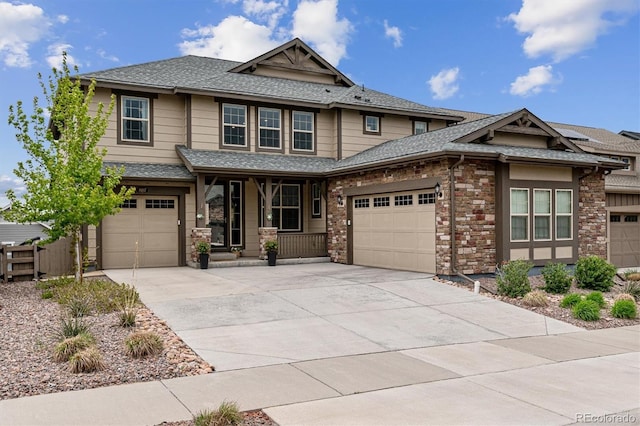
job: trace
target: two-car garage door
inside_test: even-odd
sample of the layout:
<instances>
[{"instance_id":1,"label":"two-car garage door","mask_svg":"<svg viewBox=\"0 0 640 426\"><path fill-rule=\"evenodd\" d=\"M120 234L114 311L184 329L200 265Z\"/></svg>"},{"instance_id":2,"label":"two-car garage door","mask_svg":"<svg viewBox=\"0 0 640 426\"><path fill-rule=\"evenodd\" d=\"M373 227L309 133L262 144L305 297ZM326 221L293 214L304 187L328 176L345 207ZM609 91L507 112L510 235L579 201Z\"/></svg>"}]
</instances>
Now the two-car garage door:
<instances>
[{"instance_id":1,"label":"two-car garage door","mask_svg":"<svg viewBox=\"0 0 640 426\"><path fill-rule=\"evenodd\" d=\"M178 266L178 202L176 196L136 196L124 204L120 213L104 218L102 224L102 269L142 267Z\"/></svg>"},{"instance_id":2,"label":"two-car garage door","mask_svg":"<svg viewBox=\"0 0 640 426\"><path fill-rule=\"evenodd\" d=\"M432 273L436 273L435 228L435 194L426 190L418 191L357 196L352 197L352 236L353 264L360 265Z\"/></svg>"}]
</instances>

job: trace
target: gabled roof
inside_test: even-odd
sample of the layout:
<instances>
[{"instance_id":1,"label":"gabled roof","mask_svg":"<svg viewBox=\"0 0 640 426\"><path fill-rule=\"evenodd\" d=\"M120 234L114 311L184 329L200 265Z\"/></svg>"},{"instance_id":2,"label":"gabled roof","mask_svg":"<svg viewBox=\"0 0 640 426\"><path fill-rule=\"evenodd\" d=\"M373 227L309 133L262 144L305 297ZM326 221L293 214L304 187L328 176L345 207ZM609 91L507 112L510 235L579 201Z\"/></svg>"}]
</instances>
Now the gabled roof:
<instances>
[{"instance_id":1,"label":"gabled roof","mask_svg":"<svg viewBox=\"0 0 640 426\"><path fill-rule=\"evenodd\" d=\"M306 72L312 73L316 73L333 76L336 83L348 87L355 85L352 81L339 71L298 38L294 39L268 52L229 70L236 73L253 72L260 66L266 66ZM312 67L308 65L309 63L316 65Z\"/></svg>"},{"instance_id":2,"label":"gabled roof","mask_svg":"<svg viewBox=\"0 0 640 426\"><path fill-rule=\"evenodd\" d=\"M638 132L627 130L623 130L619 132L620 135L636 140L640 140L640 132Z\"/></svg>"},{"instance_id":3,"label":"gabled roof","mask_svg":"<svg viewBox=\"0 0 640 426\"><path fill-rule=\"evenodd\" d=\"M355 155L339 161L329 158L274 154L267 154L189 149L181 145L176 146L177 153L191 172L214 172L232 174L244 174L248 173L281 176L301 175L310 176L338 175L350 172L423 159L468 155L469 157L503 161L521 161L591 167L596 165L609 168L620 168L624 166L622 162L584 152L569 142L526 109L497 115L425 133L386 142ZM507 131L515 131L512 123L525 120L545 126L545 129L533 127L548 132L550 140L556 140L547 149L514 146L494 145L486 143L494 132Z\"/></svg>"},{"instance_id":4,"label":"gabled roof","mask_svg":"<svg viewBox=\"0 0 640 426\"><path fill-rule=\"evenodd\" d=\"M98 86L116 89L168 94L187 93L243 100L260 100L266 102L279 102L313 108L326 109L341 107L400 114L410 114L420 117L457 121L462 120L462 116L450 113L446 110L423 105L404 99L362 87L310 82L234 71L243 68L247 63L195 56L186 56L170 59L82 74L81 79L85 82L95 79ZM339 72L327 63L323 68L329 72ZM290 43L296 46L307 46L294 40ZM284 48L286 44L275 50Z\"/></svg>"}]
</instances>

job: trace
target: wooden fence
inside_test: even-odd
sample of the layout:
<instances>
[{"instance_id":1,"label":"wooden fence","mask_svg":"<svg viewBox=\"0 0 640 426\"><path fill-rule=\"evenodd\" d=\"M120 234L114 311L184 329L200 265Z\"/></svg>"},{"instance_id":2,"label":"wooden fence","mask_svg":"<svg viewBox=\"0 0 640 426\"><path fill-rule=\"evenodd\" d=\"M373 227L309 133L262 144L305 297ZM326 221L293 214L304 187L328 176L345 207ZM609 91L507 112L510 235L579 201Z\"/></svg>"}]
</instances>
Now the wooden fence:
<instances>
[{"instance_id":1,"label":"wooden fence","mask_svg":"<svg viewBox=\"0 0 640 426\"><path fill-rule=\"evenodd\" d=\"M0 277L5 283L9 281L20 281L36 279L45 276L57 276L71 273L73 269L73 256L71 250L71 243L70 239L61 239L57 241L43 246L32 245L14 246L3 245L0 249Z\"/></svg>"},{"instance_id":2,"label":"wooden fence","mask_svg":"<svg viewBox=\"0 0 640 426\"><path fill-rule=\"evenodd\" d=\"M278 236L278 258L317 257L327 256L327 233L297 233L293 234L289 233L280 233Z\"/></svg>"}]
</instances>

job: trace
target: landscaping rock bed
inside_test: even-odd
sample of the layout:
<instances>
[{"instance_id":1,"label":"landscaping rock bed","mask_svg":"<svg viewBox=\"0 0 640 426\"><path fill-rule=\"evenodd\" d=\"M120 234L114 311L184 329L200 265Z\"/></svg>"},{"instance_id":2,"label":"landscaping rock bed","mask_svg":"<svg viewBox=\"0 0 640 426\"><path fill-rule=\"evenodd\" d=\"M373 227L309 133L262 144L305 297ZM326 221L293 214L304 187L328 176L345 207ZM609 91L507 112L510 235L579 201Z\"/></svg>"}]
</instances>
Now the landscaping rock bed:
<instances>
[{"instance_id":1,"label":"landscaping rock bed","mask_svg":"<svg viewBox=\"0 0 640 426\"><path fill-rule=\"evenodd\" d=\"M621 293L624 285L624 280L619 277L614 278L615 283L609 292L603 292L604 298L608 305L607 307L601 310L601 319L596 321L584 321L573 317L571 309L563 308L559 306L564 295L547 293L549 301L549 305L545 307L532 307L524 304L522 298L514 298L496 295L497 287L495 278L485 278L479 279L481 286L481 293L485 296L493 298L567 323L590 330L617 327L631 326L640 324L640 318L632 319L624 319L614 318L611 314L610 310L614 300L615 296ZM545 284L543 277L539 275L529 277L532 290L542 289ZM469 284L438 279L440 281L447 284L473 291L473 285ZM591 290L580 289L573 283L569 292L587 295Z\"/></svg>"},{"instance_id":2,"label":"landscaping rock bed","mask_svg":"<svg viewBox=\"0 0 640 426\"><path fill-rule=\"evenodd\" d=\"M139 309L135 329L153 331L162 337L164 349L160 356L140 359L129 358L124 351L124 339L134 329L118 326L118 313L98 315L85 317L102 355L106 368L101 371L85 374L75 374L70 372L66 363L53 362L52 355L63 312L59 304L52 300L44 300L33 282L18 282L5 284L0 283L0 400L27 396L129 383L148 381L209 373L214 369L194 353L168 326L145 307Z\"/></svg>"}]
</instances>

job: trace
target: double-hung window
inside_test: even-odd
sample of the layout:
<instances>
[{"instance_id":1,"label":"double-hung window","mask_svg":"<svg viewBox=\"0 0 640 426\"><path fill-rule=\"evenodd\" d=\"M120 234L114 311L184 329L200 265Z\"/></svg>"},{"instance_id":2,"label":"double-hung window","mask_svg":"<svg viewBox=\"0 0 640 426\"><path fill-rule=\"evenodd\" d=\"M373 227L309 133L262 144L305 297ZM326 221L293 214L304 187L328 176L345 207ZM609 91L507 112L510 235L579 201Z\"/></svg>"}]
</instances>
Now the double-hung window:
<instances>
[{"instance_id":1,"label":"double-hung window","mask_svg":"<svg viewBox=\"0 0 640 426\"><path fill-rule=\"evenodd\" d=\"M551 240L551 190L547 189L534 189L533 193L534 195L534 240Z\"/></svg>"},{"instance_id":2,"label":"double-hung window","mask_svg":"<svg viewBox=\"0 0 640 426\"><path fill-rule=\"evenodd\" d=\"M282 184L272 200L272 225L280 230L291 231L301 231L301 212L300 185L296 184ZM274 185L274 191L278 185Z\"/></svg>"},{"instance_id":3,"label":"double-hung window","mask_svg":"<svg viewBox=\"0 0 640 426\"><path fill-rule=\"evenodd\" d=\"M247 147L247 109L245 105L223 104L223 139L222 144L226 146Z\"/></svg>"},{"instance_id":4,"label":"double-hung window","mask_svg":"<svg viewBox=\"0 0 640 426\"><path fill-rule=\"evenodd\" d=\"M416 135L420 134L425 133L428 131L428 126L427 122L423 121L414 121L414 125L413 134Z\"/></svg>"},{"instance_id":5,"label":"double-hung window","mask_svg":"<svg viewBox=\"0 0 640 426\"><path fill-rule=\"evenodd\" d=\"M381 133L380 123L381 119L379 116L364 115L364 129L363 133L368 134L373 134L380 135Z\"/></svg>"},{"instance_id":6,"label":"double-hung window","mask_svg":"<svg viewBox=\"0 0 640 426\"><path fill-rule=\"evenodd\" d=\"M529 237L528 233L529 227L529 189L519 189L513 188L511 189L510 204L510 212L511 216L510 220L511 236L511 241L528 241Z\"/></svg>"},{"instance_id":7,"label":"double-hung window","mask_svg":"<svg viewBox=\"0 0 640 426\"><path fill-rule=\"evenodd\" d=\"M573 220L572 222L573 211L572 206L573 202L572 197L572 190L562 189L558 189L556 192L556 239L561 240L565 240L572 239L572 232Z\"/></svg>"},{"instance_id":8,"label":"double-hung window","mask_svg":"<svg viewBox=\"0 0 640 426\"><path fill-rule=\"evenodd\" d=\"M303 151L312 152L315 150L314 143L314 112L296 111L292 111L292 150L297 151Z\"/></svg>"},{"instance_id":9,"label":"double-hung window","mask_svg":"<svg viewBox=\"0 0 640 426\"><path fill-rule=\"evenodd\" d=\"M281 111L278 109L259 107L258 110L259 147L269 149L281 149Z\"/></svg>"},{"instance_id":10,"label":"double-hung window","mask_svg":"<svg viewBox=\"0 0 640 426\"><path fill-rule=\"evenodd\" d=\"M150 131L150 99L146 98L130 96L121 96L120 100L121 124L121 131L120 138L123 142L146 143L151 142Z\"/></svg>"}]
</instances>

